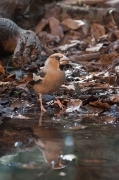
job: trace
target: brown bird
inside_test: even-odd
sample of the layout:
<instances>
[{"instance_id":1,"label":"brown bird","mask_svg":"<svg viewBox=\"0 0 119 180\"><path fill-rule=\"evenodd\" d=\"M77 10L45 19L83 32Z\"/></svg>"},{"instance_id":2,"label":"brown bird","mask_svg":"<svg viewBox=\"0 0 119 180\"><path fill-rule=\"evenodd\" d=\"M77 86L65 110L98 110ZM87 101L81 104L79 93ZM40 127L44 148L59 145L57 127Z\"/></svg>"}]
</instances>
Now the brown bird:
<instances>
[{"instance_id":1,"label":"brown bird","mask_svg":"<svg viewBox=\"0 0 119 180\"><path fill-rule=\"evenodd\" d=\"M52 93L59 89L64 82L65 80L65 72L61 70L60 69L60 65L64 64L68 64L69 60L67 57L62 54L58 53L54 53L56 54L53 54L46 60L44 68L39 72L39 74L41 78L39 80L35 81L33 80L28 83L31 84L36 93L40 94L39 95L39 97L41 108L41 112L45 112L47 110L43 107L42 100L42 94L47 94Z\"/></svg>"}]
</instances>

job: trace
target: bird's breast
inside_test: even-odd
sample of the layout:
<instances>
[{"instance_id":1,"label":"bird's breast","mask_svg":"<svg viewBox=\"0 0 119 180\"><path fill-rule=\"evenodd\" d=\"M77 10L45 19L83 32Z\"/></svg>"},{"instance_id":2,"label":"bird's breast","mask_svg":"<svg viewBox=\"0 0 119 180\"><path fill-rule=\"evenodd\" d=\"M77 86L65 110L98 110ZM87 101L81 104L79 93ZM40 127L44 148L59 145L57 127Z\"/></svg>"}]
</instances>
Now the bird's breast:
<instances>
[{"instance_id":1,"label":"bird's breast","mask_svg":"<svg viewBox=\"0 0 119 180\"><path fill-rule=\"evenodd\" d=\"M55 71L47 72L47 73L42 83L40 84L33 85L35 86L33 87L34 89L37 93L46 94L54 92L58 90L64 82L65 80L65 73L63 71L57 70Z\"/></svg>"},{"instance_id":2,"label":"bird's breast","mask_svg":"<svg viewBox=\"0 0 119 180\"><path fill-rule=\"evenodd\" d=\"M64 82L65 80L65 73L62 71L56 72L58 71L54 72L53 72L49 74L46 80L46 84L48 84L49 81L49 85L48 85L50 90L53 91L55 91L59 89Z\"/></svg>"}]
</instances>

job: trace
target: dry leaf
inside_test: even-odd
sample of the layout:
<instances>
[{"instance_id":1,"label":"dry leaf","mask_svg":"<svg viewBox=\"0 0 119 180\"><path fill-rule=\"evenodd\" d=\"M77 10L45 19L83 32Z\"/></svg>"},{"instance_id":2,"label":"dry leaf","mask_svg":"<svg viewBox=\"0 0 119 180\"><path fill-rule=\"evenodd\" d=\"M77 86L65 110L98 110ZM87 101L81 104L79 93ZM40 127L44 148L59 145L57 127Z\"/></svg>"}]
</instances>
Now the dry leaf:
<instances>
[{"instance_id":1,"label":"dry leaf","mask_svg":"<svg viewBox=\"0 0 119 180\"><path fill-rule=\"evenodd\" d=\"M97 44L94 48L94 46L87 48L86 47L86 51L97 52L102 48L103 44L101 43Z\"/></svg>"},{"instance_id":2,"label":"dry leaf","mask_svg":"<svg viewBox=\"0 0 119 180\"><path fill-rule=\"evenodd\" d=\"M114 63L114 59L115 61L118 56L118 53L116 52L111 52L111 53L103 55L99 61L101 64L105 64L105 65L109 64L113 64Z\"/></svg>"},{"instance_id":3,"label":"dry leaf","mask_svg":"<svg viewBox=\"0 0 119 180\"><path fill-rule=\"evenodd\" d=\"M74 84L70 84L70 85L65 86L67 85L62 85L62 87L67 89L70 90L75 90Z\"/></svg>"},{"instance_id":4,"label":"dry leaf","mask_svg":"<svg viewBox=\"0 0 119 180\"><path fill-rule=\"evenodd\" d=\"M88 104L87 104L83 107L85 107L85 112L82 108L83 111L82 112L84 111L87 115L87 113L90 114L94 114L94 115L103 111L103 109L99 107L95 107Z\"/></svg>"},{"instance_id":5,"label":"dry leaf","mask_svg":"<svg viewBox=\"0 0 119 180\"><path fill-rule=\"evenodd\" d=\"M59 36L61 38L65 37L64 36L63 30L61 26L60 27L60 23L59 20L54 17L50 17L49 20L49 24L51 32L52 35Z\"/></svg>"},{"instance_id":6,"label":"dry leaf","mask_svg":"<svg viewBox=\"0 0 119 180\"><path fill-rule=\"evenodd\" d=\"M117 79L115 75L110 76L112 75L110 75L106 76L102 75L104 76L93 76L93 79L97 80L99 82L103 82L104 84L104 82L108 84L113 85L116 83L116 79ZM104 86L103 85L103 87L104 87Z\"/></svg>"},{"instance_id":7,"label":"dry leaf","mask_svg":"<svg viewBox=\"0 0 119 180\"><path fill-rule=\"evenodd\" d=\"M74 111L79 110L80 106L82 105L82 101L79 99L71 99L70 102L67 103L67 107L66 112L70 112Z\"/></svg>"},{"instance_id":8,"label":"dry leaf","mask_svg":"<svg viewBox=\"0 0 119 180\"><path fill-rule=\"evenodd\" d=\"M20 99L15 99L17 100L14 100L10 106L12 108L21 108L22 106L22 101L21 103Z\"/></svg>"},{"instance_id":9,"label":"dry leaf","mask_svg":"<svg viewBox=\"0 0 119 180\"><path fill-rule=\"evenodd\" d=\"M109 34L109 38L111 41L115 41L115 40L119 39L119 30L114 30L116 31L111 31Z\"/></svg>"},{"instance_id":10,"label":"dry leaf","mask_svg":"<svg viewBox=\"0 0 119 180\"><path fill-rule=\"evenodd\" d=\"M31 72L29 72L27 76L24 78L19 81L21 82L29 82L33 77L33 73Z\"/></svg>"},{"instance_id":11,"label":"dry leaf","mask_svg":"<svg viewBox=\"0 0 119 180\"><path fill-rule=\"evenodd\" d=\"M1 72L4 76L5 75L5 71L3 66L0 64L0 74Z\"/></svg>"},{"instance_id":12,"label":"dry leaf","mask_svg":"<svg viewBox=\"0 0 119 180\"><path fill-rule=\"evenodd\" d=\"M117 118L109 116L105 116L104 118L103 116L104 123L113 123L117 120L115 119Z\"/></svg>"},{"instance_id":13,"label":"dry leaf","mask_svg":"<svg viewBox=\"0 0 119 180\"><path fill-rule=\"evenodd\" d=\"M109 97L111 101L115 102L115 103L119 102L119 95L114 95Z\"/></svg>"},{"instance_id":14,"label":"dry leaf","mask_svg":"<svg viewBox=\"0 0 119 180\"><path fill-rule=\"evenodd\" d=\"M82 26L82 30L85 35L87 35L89 33L90 27L90 23L86 20L84 18L83 22L86 23Z\"/></svg>"},{"instance_id":15,"label":"dry leaf","mask_svg":"<svg viewBox=\"0 0 119 180\"><path fill-rule=\"evenodd\" d=\"M95 102L90 102L89 104L95 107L99 107L105 109L110 109L110 107L108 103L104 103L99 101L93 101Z\"/></svg>"},{"instance_id":16,"label":"dry leaf","mask_svg":"<svg viewBox=\"0 0 119 180\"><path fill-rule=\"evenodd\" d=\"M85 24L82 20L76 20L70 19L66 19L62 21L62 24L69 28L73 30L77 30L78 29Z\"/></svg>"},{"instance_id":17,"label":"dry leaf","mask_svg":"<svg viewBox=\"0 0 119 180\"><path fill-rule=\"evenodd\" d=\"M42 19L37 25L35 31L36 34L42 31L44 27L48 24L48 19Z\"/></svg>"},{"instance_id":18,"label":"dry leaf","mask_svg":"<svg viewBox=\"0 0 119 180\"><path fill-rule=\"evenodd\" d=\"M99 24L93 23L91 27L91 33L92 33L94 38L95 38L96 41L102 36L105 34L105 30L103 26Z\"/></svg>"}]
</instances>

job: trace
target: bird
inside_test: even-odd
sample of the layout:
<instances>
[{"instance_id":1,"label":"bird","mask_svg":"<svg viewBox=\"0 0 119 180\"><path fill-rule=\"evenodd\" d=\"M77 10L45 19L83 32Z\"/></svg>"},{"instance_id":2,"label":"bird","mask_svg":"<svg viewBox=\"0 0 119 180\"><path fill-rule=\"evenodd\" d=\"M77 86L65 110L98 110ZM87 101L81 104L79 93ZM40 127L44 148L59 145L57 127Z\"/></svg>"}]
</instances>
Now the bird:
<instances>
[{"instance_id":1,"label":"bird","mask_svg":"<svg viewBox=\"0 0 119 180\"><path fill-rule=\"evenodd\" d=\"M69 62L69 58L68 58L64 55L60 53L57 53L50 55L46 61L45 62L44 68L37 74L40 75L40 79L36 78L38 80L31 80L31 81L27 83L30 84L37 94L39 95L40 105L41 112L46 112L46 110L43 105L42 102L42 95L45 94L53 93L59 89L64 82L65 80L65 73L64 71L60 69L60 65L68 64Z\"/></svg>"}]
</instances>

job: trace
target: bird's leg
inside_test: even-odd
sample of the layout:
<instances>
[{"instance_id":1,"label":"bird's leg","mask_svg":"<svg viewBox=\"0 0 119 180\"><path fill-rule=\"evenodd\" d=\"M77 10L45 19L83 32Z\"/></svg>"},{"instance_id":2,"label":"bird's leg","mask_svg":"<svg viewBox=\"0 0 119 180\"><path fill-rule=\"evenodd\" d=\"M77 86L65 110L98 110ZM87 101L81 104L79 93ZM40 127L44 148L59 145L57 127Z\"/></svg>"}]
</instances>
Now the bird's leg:
<instances>
[{"instance_id":1,"label":"bird's leg","mask_svg":"<svg viewBox=\"0 0 119 180\"><path fill-rule=\"evenodd\" d=\"M43 105L42 102L42 94L39 94L40 106L41 112L46 112L46 110Z\"/></svg>"},{"instance_id":2,"label":"bird's leg","mask_svg":"<svg viewBox=\"0 0 119 180\"><path fill-rule=\"evenodd\" d=\"M39 126L43 125L42 124L42 120L43 112L41 112L39 120Z\"/></svg>"}]
</instances>

